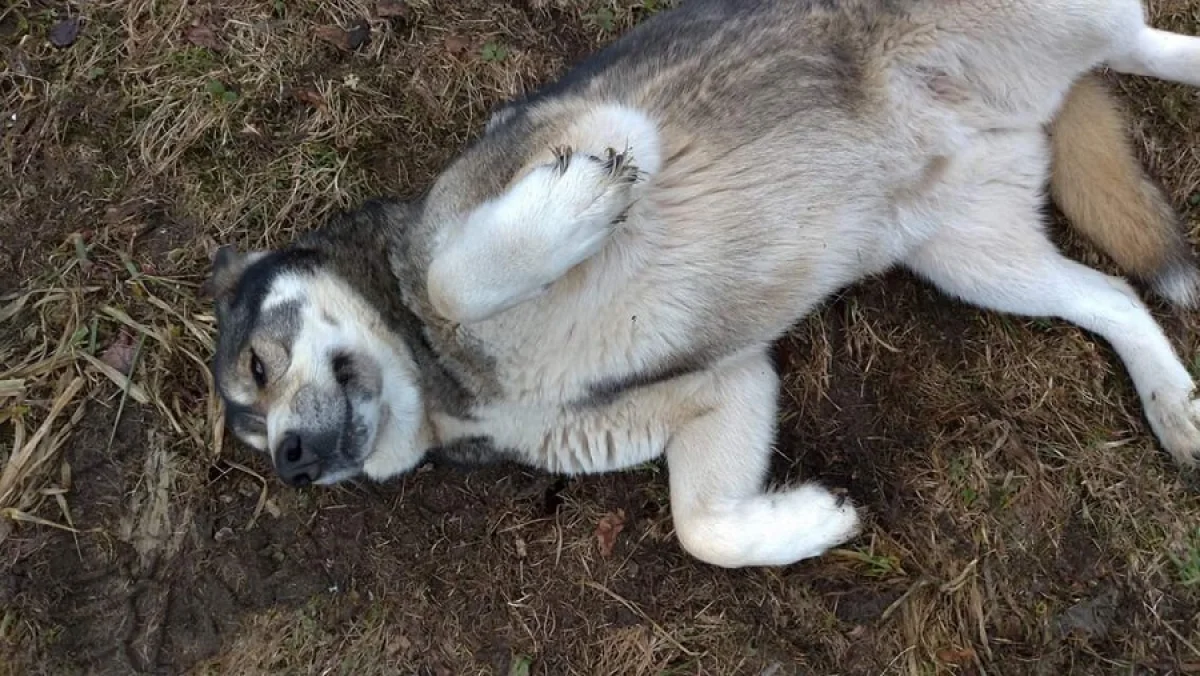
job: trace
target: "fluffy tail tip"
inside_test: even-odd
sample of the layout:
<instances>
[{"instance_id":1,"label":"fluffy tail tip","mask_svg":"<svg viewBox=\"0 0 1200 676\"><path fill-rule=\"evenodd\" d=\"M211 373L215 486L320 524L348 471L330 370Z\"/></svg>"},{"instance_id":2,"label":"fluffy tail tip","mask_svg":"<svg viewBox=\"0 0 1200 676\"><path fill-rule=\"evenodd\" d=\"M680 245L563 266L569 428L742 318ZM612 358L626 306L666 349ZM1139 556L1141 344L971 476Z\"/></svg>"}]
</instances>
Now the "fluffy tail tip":
<instances>
[{"instance_id":1,"label":"fluffy tail tip","mask_svg":"<svg viewBox=\"0 0 1200 676\"><path fill-rule=\"evenodd\" d=\"M1180 260L1167 265L1149 280L1155 293L1179 307L1186 309L1195 309L1200 302L1200 270L1192 260Z\"/></svg>"}]
</instances>

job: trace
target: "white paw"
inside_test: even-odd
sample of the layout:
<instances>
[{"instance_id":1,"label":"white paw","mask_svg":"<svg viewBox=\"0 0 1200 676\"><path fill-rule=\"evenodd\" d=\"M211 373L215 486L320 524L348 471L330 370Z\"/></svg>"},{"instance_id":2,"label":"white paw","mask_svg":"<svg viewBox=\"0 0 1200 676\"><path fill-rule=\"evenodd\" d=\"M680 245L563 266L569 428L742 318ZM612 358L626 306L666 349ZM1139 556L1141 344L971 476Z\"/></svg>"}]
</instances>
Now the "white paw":
<instances>
[{"instance_id":1,"label":"white paw","mask_svg":"<svg viewBox=\"0 0 1200 676\"><path fill-rule=\"evenodd\" d=\"M534 168L510 193L509 200L515 200L513 213L521 213L524 225L534 230L539 241L550 243L551 273L554 279L599 251L633 202L632 190L640 174L629 155L609 149L603 158L562 148L555 151L555 162Z\"/></svg>"},{"instance_id":2,"label":"white paw","mask_svg":"<svg viewBox=\"0 0 1200 676\"><path fill-rule=\"evenodd\" d=\"M794 545L798 560L820 556L834 547L843 544L857 535L861 526L860 518L856 509L845 496L838 496L816 484L807 484L786 493L778 494L780 511L793 514L797 536Z\"/></svg>"},{"instance_id":3,"label":"white paw","mask_svg":"<svg viewBox=\"0 0 1200 676\"><path fill-rule=\"evenodd\" d=\"M460 233L437 253L429 267L427 284L430 302L441 317L461 323L477 322L537 297L571 269L599 251L631 205L633 187L640 174L628 155L611 151L603 158L564 150L556 152L554 161L534 168L496 198L483 203L470 213Z\"/></svg>"},{"instance_id":4,"label":"white paw","mask_svg":"<svg viewBox=\"0 0 1200 676\"><path fill-rule=\"evenodd\" d=\"M1163 446L1181 466L1194 467L1200 465L1200 400L1192 399L1190 393L1184 394L1165 395L1155 393L1149 401L1145 402L1147 417L1154 432Z\"/></svg>"},{"instance_id":5,"label":"white paw","mask_svg":"<svg viewBox=\"0 0 1200 676\"><path fill-rule=\"evenodd\" d=\"M730 568L753 566L780 566L819 556L854 537L861 527L857 510L846 500L815 484L807 484L797 488L755 496L730 504L674 513L676 532L683 547L696 558L714 565Z\"/></svg>"}]
</instances>

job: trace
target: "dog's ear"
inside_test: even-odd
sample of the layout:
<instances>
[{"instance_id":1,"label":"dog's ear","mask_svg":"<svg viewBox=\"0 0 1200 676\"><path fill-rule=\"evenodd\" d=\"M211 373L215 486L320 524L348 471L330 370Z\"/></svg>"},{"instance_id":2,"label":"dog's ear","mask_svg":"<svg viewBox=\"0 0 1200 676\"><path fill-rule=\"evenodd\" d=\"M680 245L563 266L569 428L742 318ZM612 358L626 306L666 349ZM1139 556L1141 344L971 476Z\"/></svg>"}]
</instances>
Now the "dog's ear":
<instances>
[{"instance_id":1,"label":"dog's ear","mask_svg":"<svg viewBox=\"0 0 1200 676\"><path fill-rule=\"evenodd\" d=\"M232 292L243 274L248 267L263 256L266 252L252 252L242 253L237 251L232 245L219 247L214 256L209 277L201 287L201 293L208 298L214 300L220 300Z\"/></svg>"}]
</instances>

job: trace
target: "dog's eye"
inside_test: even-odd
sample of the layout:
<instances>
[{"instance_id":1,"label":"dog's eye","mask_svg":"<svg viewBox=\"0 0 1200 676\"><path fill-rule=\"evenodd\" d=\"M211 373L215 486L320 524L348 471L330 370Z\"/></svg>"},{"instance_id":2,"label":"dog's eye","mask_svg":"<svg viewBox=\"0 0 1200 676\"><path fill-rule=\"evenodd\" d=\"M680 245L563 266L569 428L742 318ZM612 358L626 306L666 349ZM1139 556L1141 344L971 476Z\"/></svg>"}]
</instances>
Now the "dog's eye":
<instances>
[{"instance_id":1,"label":"dog's eye","mask_svg":"<svg viewBox=\"0 0 1200 676\"><path fill-rule=\"evenodd\" d=\"M252 350L251 355L251 371L256 384L260 389L266 386L266 373L264 364L258 356Z\"/></svg>"},{"instance_id":2,"label":"dog's eye","mask_svg":"<svg viewBox=\"0 0 1200 676\"><path fill-rule=\"evenodd\" d=\"M353 363L350 357L345 354L338 354L333 357L332 365L334 376L339 385L344 386L354 379Z\"/></svg>"}]
</instances>

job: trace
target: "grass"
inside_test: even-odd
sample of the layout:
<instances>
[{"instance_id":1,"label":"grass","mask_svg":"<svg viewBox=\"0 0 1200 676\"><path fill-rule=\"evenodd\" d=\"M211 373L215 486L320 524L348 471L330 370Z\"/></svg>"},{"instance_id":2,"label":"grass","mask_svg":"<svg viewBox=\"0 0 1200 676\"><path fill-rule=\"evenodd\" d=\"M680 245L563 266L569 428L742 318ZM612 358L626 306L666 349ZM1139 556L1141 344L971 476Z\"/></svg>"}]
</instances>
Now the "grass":
<instances>
[{"instance_id":1,"label":"grass","mask_svg":"<svg viewBox=\"0 0 1200 676\"><path fill-rule=\"evenodd\" d=\"M169 0L15 1L0 9L0 145L0 636L0 674L159 671L175 673L692 674L1195 673L1200 660L1200 506L1195 475L1181 474L1154 447L1127 380L1107 347L1062 323L1026 321L963 308L900 275L846 293L796 330L778 348L785 384L778 463L783 476L822 476L868 506L870 522L863 538L817 562L784 570L719 572L685 557L673 540L662 468L570 482L502 469L471 476L424 471L390 486L289 493L267 477L264 463L227 439L206 366L212 350L213 314L197 292L217 243L253 248L277 245L368 195L416 193L482 125L491 106L555 75L570 61L665 6L649 0L411 1L388 17L376 1L286 2L247 0L202 5ZM1132 78L1112 80L1136 114L1139 147L1198 237L1200 218L1200 103L1188 88ZM1200 34L1200 3L1160 0L1149 3L1156 25ZM1196 355L1198 315L1161 311L1162 319L1183 355ZM627 518L609 556L597 548L596 525L619 509ZM46 41L59 20L82 17L80 37L64 49ZM337 44L360 19L370 26L370 40L350 51ZM1108 262L1066 233L1061 239L1073 256L1104 268Z\"/></svg>"},{"instance_id":2,"label":"grass","mask_svg":"<svg viewBox=\"0 0 1200 676\"><path fill-rule=\"evenodd\" d=\"M1200 585L1200 529L1198 529L1185 540L1182 547L1182 553L1178 555L1173 554L1171 558L1177 569L1178 578L1180 583L1186 586Z\"/></svg>"}]
</instances>

